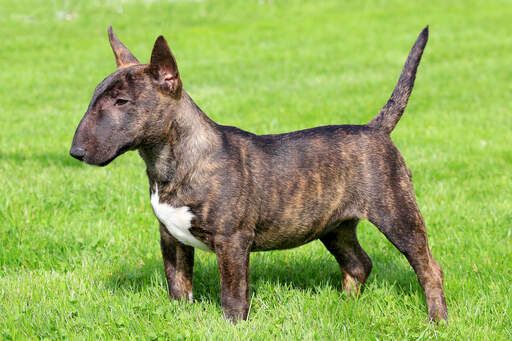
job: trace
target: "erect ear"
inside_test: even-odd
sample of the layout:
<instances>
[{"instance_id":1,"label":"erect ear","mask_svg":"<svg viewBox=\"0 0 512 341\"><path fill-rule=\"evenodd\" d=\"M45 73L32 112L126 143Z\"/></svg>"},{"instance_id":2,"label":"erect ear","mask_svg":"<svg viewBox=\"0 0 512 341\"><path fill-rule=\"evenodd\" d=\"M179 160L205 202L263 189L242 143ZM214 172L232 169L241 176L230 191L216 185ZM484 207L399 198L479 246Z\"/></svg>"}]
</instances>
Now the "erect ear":
<instances>
[{"instance_id":1,"label":"erect ear","mask_svg":"<svg viewBox=\"0 0 512 341\"><path fill-rule=\"evenodd\" d=\"M134 65L140 64L136 58L117 37L114 33L112 28L113 27L109 26L108 31L109 40L116 59L117 67L119 68Z\"/></svg>"},{"instance_id":2,"label":"erect ear","mask_svg":"<svg viewBox=\"0 0 512 341\"><path fill-rule=\"evenodd\" d=\"M161 90L174 96L180 97L182 85L175 58L171 52L166 40L163 36L159 36L156 41L153 48L150 62L147 67L154 80L159 84Z\"/></svg>"}]
</instances>

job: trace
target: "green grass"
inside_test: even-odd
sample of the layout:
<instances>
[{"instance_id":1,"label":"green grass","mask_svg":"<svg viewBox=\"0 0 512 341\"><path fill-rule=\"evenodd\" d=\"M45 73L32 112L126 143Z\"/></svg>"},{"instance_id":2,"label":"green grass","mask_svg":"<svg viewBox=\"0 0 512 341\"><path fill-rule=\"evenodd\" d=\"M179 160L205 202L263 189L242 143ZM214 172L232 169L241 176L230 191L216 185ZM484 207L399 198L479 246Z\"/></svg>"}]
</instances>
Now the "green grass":
<instances>
[{"instance_id":1,"label":"green grass","mask_svg":"<svg viewBox=\"0 0 512 341\"><path fill-rule=\"evenodd\" d=\"M0 129L0 339L241 339L497 339L512 339L512 309L510 285L512 278L512 123L511 104L512 82L512 4L508 1L430 1L424 5L410 1L131 1L27 1L3 0L0 4ZM150 209L144 165L135 152L122 156L107 168L88 167L67 156L72 137L96 84L114 70L115 63L105 34L108 24L141 61L147 61L155 38L164 33L176 56L186 90L215 121L259 133L277 133L326 124L366 123L375 115L391 93L410 47L423 26L430 24L431 33L408 109L392 136L413 171L418 202L426 220L432 252L443 267L450 324L437 326L428 323L423 294L414 274L404 257L368 222L359 227L360 241L375 264L365 292L356 300L339 294L340 276L337 264L318 241L290 251L258 253L251 256L251 307L249 321L233 325L223 320L219 299L220 290L215 255L197 252L194 282L196 303L186 304L168 301L159 248L158 225Z\"/></svg>"}]
</instances>

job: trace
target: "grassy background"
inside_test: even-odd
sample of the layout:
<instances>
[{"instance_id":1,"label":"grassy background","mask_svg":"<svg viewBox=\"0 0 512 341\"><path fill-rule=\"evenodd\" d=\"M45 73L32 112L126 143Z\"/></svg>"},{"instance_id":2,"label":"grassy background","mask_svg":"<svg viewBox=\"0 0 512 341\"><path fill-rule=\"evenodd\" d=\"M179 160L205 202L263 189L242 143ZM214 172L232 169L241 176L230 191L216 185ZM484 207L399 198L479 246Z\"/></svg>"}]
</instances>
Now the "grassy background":
<instances>
[{"instance_id":1,"label":"grassy background","mask_svg":"<svg viewBox=\"0 0 512 341\"><path fill-rule=\"evenodd\" d=\"M0 339L50 338L119 339L261 339L286 337L290 339L512 339L512 307L510 289L512 278L512 143L511 130L512 68L511 1L429 1L427 5L409 1L103 1L0 1L0 198ZM215 255L197 252L194 284L197 304L182 304L168 301L159 248L157 223L151 212L143 163L134 152L123 156L106 168L87 167L67 155L72 136L97 83L114 70L115 63L106 36L108 24L141 61L147 61L156 35L164 34L176 55L186 90L215 121L259 133L277 133L326 124L366 123L375 115L391 93L410 47L423 26L430 24L431 34L410 104L392 137L412 169L418 201L427 222L431 251L443 267L450 324L436 327L428 323L422 290L405 258L369 223L360 224L359 239L375 264L365 292L356 300L339 295L340 279L338 265L318 241L290 251L252 254L251 261L251 308L249 320L234 326L221 318L220 292Z\"/></svg>"}]
</instances>

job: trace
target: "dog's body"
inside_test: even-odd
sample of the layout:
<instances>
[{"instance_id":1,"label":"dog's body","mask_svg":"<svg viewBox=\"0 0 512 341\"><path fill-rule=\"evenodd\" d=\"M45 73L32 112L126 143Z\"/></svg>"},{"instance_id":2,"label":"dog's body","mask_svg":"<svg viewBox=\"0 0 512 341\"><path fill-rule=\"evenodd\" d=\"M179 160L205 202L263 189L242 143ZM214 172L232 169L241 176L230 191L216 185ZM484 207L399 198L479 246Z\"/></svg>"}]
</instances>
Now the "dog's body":
<instances>
[{"instance_id":1,"label":"dog's body","mask_svg":"<svg viewBox=\"0 0 512 341\"><path fill-rule=\"evenodd\" d=\"M357 293L368 277L372 267L371 260L357 242L356 227L359 219L369 219L405 255L414 269L425 292L430 317L435 320L446 319L446 307L442 284L442 272L429 251L424 222L415 200L410 172L389 135L403 113L413 86L416 71L429 34L426 28L420 35L409 56L396 88L387 104L371 123L360 126L326 126L283 134L258 136L233 127L221 126L209 119L195 104L182 88L176 63L163 37L157 38L149 65L141 65L110 29L109 36L119 69L103 81L97 88L87 112L77 129L71 150L73 156L90 164L105 165L127 150L138 149L147 166L152 207L160 223L161 244L170 297L192 299L192 284L194 248L216 252L221 277L222 301L225 315L232 319L247 318L249 303L249 252L291 248L319 239L335 257L342 270L344 291Z\"/></svg>"}]
</instances>

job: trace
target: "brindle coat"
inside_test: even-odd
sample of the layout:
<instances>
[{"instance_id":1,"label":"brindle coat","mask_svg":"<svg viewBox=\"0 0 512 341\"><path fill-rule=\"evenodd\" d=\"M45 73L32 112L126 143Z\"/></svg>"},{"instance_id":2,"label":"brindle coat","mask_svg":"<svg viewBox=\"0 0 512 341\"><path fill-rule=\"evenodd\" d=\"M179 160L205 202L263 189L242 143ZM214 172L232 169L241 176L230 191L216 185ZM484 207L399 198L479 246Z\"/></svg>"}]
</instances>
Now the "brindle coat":
<instances>
[{"instance_id":1,"label":"brindle coat","mask_svg":"<svg viewBox=\"0 0 512 341\"><path fill-rule=\"evenodd\" d=\"M161 201L175 207L188 206L194 215L189 232L217 255L222 291L221 300L225 316L233 320L247 318L249 304L249 252L293 248L319 238L340 264L344 291L357 294L367 279L372 267L371 260L359 244L356 235L356 226L360 219L369 219L404 254L414 269L425 292L429 317L434 320L447 319L442 270L430 253L424 221L416 203L410 172L389 135L402 115L413 87L416 71L428 38L428 27L422 31L410 53L396 87L386 105L372 121L365 125L344 125L319 127L283 134L259 136L234 127L218 125L206 116L183 89L176 62L164 38L160 35L155 43L149 65L141 65L109 28L109 37L119 69L98 85L87 110L76 131L70 152L74 157L89 164L104 166L126 151L137 149L146 164L151 194L158 188ZM170 296L177 299L192 299L194 248L182 244L160 223L161 246Z\"/></svg>"}]
</instances>

